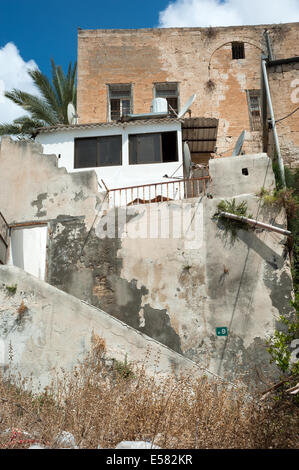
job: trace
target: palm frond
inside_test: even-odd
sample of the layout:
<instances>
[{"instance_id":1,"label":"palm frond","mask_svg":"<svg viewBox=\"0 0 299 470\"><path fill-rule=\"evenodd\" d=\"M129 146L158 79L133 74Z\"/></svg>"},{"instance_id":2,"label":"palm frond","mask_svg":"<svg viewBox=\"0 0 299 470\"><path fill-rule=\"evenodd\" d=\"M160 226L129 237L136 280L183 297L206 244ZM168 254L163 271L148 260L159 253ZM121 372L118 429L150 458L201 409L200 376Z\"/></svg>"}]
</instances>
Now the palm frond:
<instances>
[{"instance_id":1,"label":"palm frond","mask_svg":"<svg viewBox=\"0 0 299 470\"><path fill-rule=\"evenodd\" d=\"M5 124L4 122L4 124L0 124L0 136L9 135L16 135L20 134L20 126L9 123Z\"/></svg>"},{"instance_id":2,"label":"palm frond","mask_svg":"<svg viewBox=\"0 0 299 470\"><path fill-rule=\"evenodd\" d=\"M54 110L48 104L45 100L41 98L23 91L14 89L10 92L5 93L6 98L7 97L20 106L26 111L31 114L32 118L45 121L48 125L54 125L59 123L59 118Z\"/></svg>"},{"instance_id":3,"label":"palm frond","mask_svg":"<svg viewBox=\"0 0 299 470\"><path fill-rule=\"evenodd\" d=\"M57 96L48 78L38 70L31 70L33 71L29 71L29 74L38 88L44 98L49 106L55 111L58 116L61 112L58 100L57 101Z\"/></svg>"},{"instance_id":4,"label":"palm frond","mask_svg":"<svg viewBox=\"0 0 299 470\"><path fill-rule=\"evenodd\" d=\"M0 135L8 134L15 135L27 135L32 136L38 127L51 126L61 123L68 124L67 109L68 103L72 102L76 109L76 82L77 62L72 67L72 63L69 64L66 76L61 66L57 66L52 58L51 60L52 70L52 82L37 69L29 71L29 73L39 91L41 96L37 96L17 89L5 93L6 97L29 113L29 116L25 115L18 118L11 124L4 124L0 125Z\"/></svg>"}]
</instances>

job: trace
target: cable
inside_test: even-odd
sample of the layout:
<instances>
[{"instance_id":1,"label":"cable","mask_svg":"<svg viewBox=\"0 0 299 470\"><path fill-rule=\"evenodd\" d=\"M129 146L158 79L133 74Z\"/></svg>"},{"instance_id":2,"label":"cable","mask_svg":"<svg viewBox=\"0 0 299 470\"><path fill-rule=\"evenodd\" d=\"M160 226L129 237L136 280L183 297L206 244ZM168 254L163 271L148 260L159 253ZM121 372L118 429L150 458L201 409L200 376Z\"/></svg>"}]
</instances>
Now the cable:
<instances>
[{"instance_id":1,"label":"cable","mask_svg":"<svg viewBox=\"0 0 299 470\"><path fill-rule=\"evenodd\" d=\"M282 118L279 119L275 121L276 124L281 121L282 121L287 118L289 117L299 110L299 105L297 108L287 115Z\"/></svg>"}]
</instances>

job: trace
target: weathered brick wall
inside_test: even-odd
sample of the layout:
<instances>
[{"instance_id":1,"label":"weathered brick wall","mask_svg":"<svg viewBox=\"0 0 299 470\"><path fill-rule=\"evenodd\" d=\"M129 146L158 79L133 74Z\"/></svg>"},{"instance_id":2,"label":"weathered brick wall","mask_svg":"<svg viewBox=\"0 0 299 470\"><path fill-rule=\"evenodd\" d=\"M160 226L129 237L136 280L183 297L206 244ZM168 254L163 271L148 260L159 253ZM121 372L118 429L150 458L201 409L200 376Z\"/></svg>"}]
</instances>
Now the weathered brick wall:
<instances>
[{"instance_id":1,"label":"weathered brick wall","mask_svg":"<svg viewBox=\"0 0 299 470\"><path fill-rule=\"evenodd\" d=\"M275 66L270 69L269 78L273 105L275 112L275 118L277 122L277 130L279 137L281 152L285 162L292 168L299 168L299 111L291 114L299 105L299 63L291 63ZM271 155L271 150L267 152Z\"/></svg>"},{"instance_id":2,"label":"weathered brick wall","mask_svg":"<svg viewBox=\"0 0 299 470\"><path fill-rule=\"evenodd\" d=\"M179 82L180 100L181 106L194 92L198 96L192 107L192 116L219 118L219 127L217 145L217 152L229 156L237 138L243 129L247 131L244 151L252 153L262 150L260 131L250 132L250 126L246 93L246 89L260 89L261 67L261 52L266 50L263 32L268 29L272 40L275 59L299 55L299 23L269 26L262 25L256 26L209 28L178 28L127 30L78 30L78 111L80 123L107 121L107 83L133 83L134 97L134 113L149 112L153 95L153 82ZM232 60L231 41L240 41L245 43L245 60ZM295 146L299 135L298 125L294 123L297 136L289 144ZM288 138L283 146L287 155ZM280 74L279 82L284 81L284 75ZM207 86L208 81L213 87Z\"/></svg>"}]
</instances>

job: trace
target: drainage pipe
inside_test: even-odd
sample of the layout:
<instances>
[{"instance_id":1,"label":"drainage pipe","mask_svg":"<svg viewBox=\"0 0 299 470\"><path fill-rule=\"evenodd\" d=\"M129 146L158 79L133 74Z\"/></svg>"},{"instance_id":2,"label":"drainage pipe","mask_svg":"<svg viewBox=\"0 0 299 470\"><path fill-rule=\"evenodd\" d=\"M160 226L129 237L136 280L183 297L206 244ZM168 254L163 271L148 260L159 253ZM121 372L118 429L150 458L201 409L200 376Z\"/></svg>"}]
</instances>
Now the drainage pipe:
<instances>
[{"instance_id":1,"label":"drainage pipe","mask_svg":"<svg viewBox=\"0 0 299 470\"><path fill-rule=\"evenodd\" d=\"M275 118L272 103L269 85L267 72L266 61L265 59L262 59L262 68L267 97L272 125L275 144L278 160L283 187L286 187L285 174L283 162L280 150L279 142L277 132Z\"/></svg>"},{"instance_id":2,"label":"drainage pipe","mask_svg":"<svg viewBox=\"0 0 299 470\"><path fill-rule=\"evenodd\" d=\"M276 232L287 236L291 238L292 234L290 231L271 225L260 222L256 220L241 216L238 216L234 214L226 212L220 212L219 215L220 217L224 217L235 220L250 224L251 225L258 227L260 227L264 229Z\"/></svg>"}]
</instances>

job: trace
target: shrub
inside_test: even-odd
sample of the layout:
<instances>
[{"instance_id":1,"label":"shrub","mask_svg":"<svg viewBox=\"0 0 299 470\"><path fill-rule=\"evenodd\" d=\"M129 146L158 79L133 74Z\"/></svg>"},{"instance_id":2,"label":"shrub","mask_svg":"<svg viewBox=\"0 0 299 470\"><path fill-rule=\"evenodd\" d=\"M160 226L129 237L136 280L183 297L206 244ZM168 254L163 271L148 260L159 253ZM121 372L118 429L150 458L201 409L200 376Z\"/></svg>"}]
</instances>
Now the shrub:
<instances>
[{"instance_id":1,"label":"shrub","mask_svg":"<svg viewBox=\"0 0 299 470\"><path fill-rule=\"evenodd\" d=\"M247 214L247 202L243 201L237 205L235 199L231 200L233 201L223 200L217 205L218 211L214 214L213 218L221 218L221 224L224 230L225 237L230 235L231 242L234 242L236 238L238 230L244 230L248 231L251 227L245 222L230 219L226 217L220 215L221 212L226 212L243 217L252 218L252 214Z\"/></svg>"}]
</instances>

